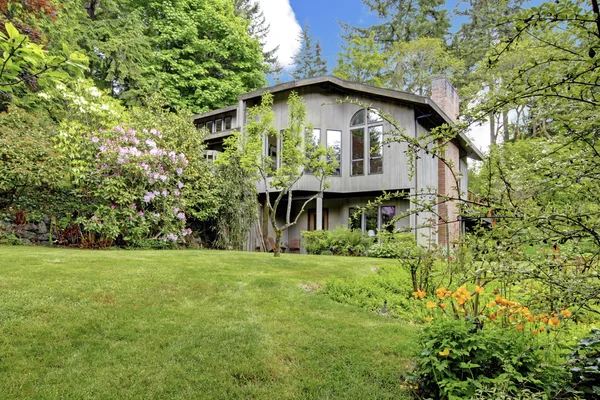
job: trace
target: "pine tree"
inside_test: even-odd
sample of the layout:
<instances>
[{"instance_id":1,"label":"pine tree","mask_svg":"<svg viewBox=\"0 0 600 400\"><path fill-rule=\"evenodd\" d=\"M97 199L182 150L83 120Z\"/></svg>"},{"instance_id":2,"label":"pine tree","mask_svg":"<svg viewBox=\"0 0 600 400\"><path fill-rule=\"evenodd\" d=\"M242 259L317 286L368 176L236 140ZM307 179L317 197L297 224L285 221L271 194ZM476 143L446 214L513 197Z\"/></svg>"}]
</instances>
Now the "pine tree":
<instances>
[{"instance_id":1,"label":"pine tree","mask_svg":"<svg viewBox=\"0 0 600 400\"><path fill-rule=\"evenodd\" d=\"M327 75L327 64L322 55L322 48L320 43L318 40L313 44L314 38L309 34L310 26L307 21L298 39L300 41L301 47L299 51L293 58L295 69L291 74L295 79L301 79Z\"/></svg>"},{"instance_id":2,"label":"pine tree","mask_svg":"<svg viewBox=\"0 0 600 400\"><path fill-rule=\"evenodd\" d=\"M243 18L249 22L248 29L248 34L260 42L262 49L266 72L277 79L281 75L283 68L277 57L277 53L279 49L279 45L271 49L267 48L266 38L270 30L270 26L267 22L259 3L253 0L235 0L235 11L236 15Z\"/></svg>"},{"instance_id":3,"label":"pine tree","mask_svg":"<svg viewBox=\"0 0 600 400\"><path fill-rule=\"evenodd\" d=\"M341 23L340 24L346 32L345 38L348 42L354 34L358 34L362 37L367 37L373 33L377 42L387 49L399 41L406 42L424 37L444 39L448 33L451 26L447 10L441 9L445 0L362 0L378 18L381 23L367 28L355 27Z\"/></svg>"}]
</instances>

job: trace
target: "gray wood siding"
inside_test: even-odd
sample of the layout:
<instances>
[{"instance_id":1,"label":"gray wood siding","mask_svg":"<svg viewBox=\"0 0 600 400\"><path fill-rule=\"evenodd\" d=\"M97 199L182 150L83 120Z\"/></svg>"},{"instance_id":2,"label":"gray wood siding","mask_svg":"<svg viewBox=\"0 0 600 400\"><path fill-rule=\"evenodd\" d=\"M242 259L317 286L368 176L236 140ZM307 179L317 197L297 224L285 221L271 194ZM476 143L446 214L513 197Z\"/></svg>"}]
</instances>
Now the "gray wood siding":
<instances>
[{"instance_id":1,"label":"gray wood siding","mask_svg":"<svg viewBox=\"0 0 600 400\"><path fill-rule=\"evenodd\" d=\"M326 146L326 136L328 130L336 130L342 132L341 176L332 176L329 180L330 185L329 192L345 193L384 190L410 189L413 185L408 176L408 166L405 152L407 148L406 144L392 143L383 146L383 173L377 174L366 174L362 176L351 176L351 146L350 121L352 117L361 107L347 103L337 104L336 100L345 100L343 95L328 94L317 88L302 88L300 94L306 103L307 111L307 122L321 131L321 145ZM403 105L361 97L351 99L363 102L388 114L406 129L406 133L414 135L414 120L413 111L410 106ZM288 109L286 102L289 92L275 94L274 100L275 128L279 130L287 127ZM306 190L318 190L317 180L311 176L304 176L295 189ZM388 131L389 127L387 123L383 123L384 131ZM264 186L259 189L264 192Z\"/></svg>"}]
</instances>

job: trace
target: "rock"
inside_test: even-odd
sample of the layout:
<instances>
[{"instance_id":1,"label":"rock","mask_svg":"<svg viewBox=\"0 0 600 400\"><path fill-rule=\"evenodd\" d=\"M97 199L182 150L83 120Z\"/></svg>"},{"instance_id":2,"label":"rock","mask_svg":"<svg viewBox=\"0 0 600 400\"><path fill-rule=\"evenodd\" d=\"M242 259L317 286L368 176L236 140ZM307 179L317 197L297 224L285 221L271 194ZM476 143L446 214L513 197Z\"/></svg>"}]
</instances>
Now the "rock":
<instances>
[{"instance_id":1,"label":"rock","mask_svg":"<svg viewBox=\"0 0 600 400\"><path fill-rule=\"evenodd\" d=\"M25 225L25 230L30 231L37 231L38 227L36 224L32 223L29 223Z\"/></svg>"},{"instance_id":2,"label":"rock","mask_svg":"<svg viewBox=\"0 0 600 400\"><path fill-rule=\"evenodd\" d=\"M24 240L30 240L34 238L35 237L35 233L28 231L24 231L16 233L16 236Z\"/></svg>"},{"instance_id":3,"label":"rock","mask_svg":"<svg viewBox=\"0 0 600 400\"><path fill-rule=\"evenodd\" d=\"M47 247L51 246L50 242L48 241L40 241L40 243L38 243L42 246L46 246Z\"/></svg>"},{"instance_id":4,"label":"rock","mask_svg":"<svg viewBox=\"0 0 600 400\"><path fill-rule=\"evenodd\" d=\"M47 234L48 232L47 226L45 222L43 221L41 221L38 225L38 227L37 232L40 234Z\"/></svg>"},{"instance_id":5,"label":"rock","mask_svg":"<svg viewBox=\"0 0 600 400\"><path fill-rule=\"evenodd\" d=\"M49 236L46 232L45 234L38 234L37 237L38 241L49 241Z\"/></svg>"},{"instance_id":6,"label":"rock","mask_svg":"<svg viewBox=\"0 0 600 400\"><path fill-rule=\"evenodd\" d=\"M23 244L26 245L31 245L31 241L28 239L22 239Z\"/></svg>"},{"instance_id":7,"label":"rock","mask_svg":"<svg viewBox=\"0 0 600 400\"><path fill-rule=\"evenodd\" d=\"M45 225L49 225L50 224L50 220L48 216L44 216L43 219L43 221Z\"/></svg>"}]
</instances>

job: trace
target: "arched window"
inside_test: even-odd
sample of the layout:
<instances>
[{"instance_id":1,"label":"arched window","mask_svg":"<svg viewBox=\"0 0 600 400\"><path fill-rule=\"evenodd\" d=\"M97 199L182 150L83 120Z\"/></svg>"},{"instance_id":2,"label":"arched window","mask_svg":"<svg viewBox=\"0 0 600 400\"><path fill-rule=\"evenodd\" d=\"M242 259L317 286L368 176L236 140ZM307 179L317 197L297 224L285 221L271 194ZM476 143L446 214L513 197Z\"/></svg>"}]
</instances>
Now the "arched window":
<instances>
[{"instance_id":1,"label":"arched window","mask_svg":"<svg viewBox=\"0 0 600 400\"><path fill-rule=\"evenodd\" d=\"M383 130L383 118L378 110L369 108L360 110L353 115L350 122L350 129L352 142L351 157L351 176L358 176L366 174L364 173L373 174L383 173L383 150L382 146ZM364 165L366 160L368 160L368 164Z\"/></svg>"}]
</instances>

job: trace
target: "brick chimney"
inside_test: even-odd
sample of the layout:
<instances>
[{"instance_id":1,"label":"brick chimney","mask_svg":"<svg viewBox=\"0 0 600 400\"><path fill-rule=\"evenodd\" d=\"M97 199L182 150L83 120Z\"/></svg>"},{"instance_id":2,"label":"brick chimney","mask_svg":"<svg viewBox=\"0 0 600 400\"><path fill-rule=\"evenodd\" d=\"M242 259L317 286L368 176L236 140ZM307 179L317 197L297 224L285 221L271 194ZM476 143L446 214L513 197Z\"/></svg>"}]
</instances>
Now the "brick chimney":
<instances>
[{"instance_id":1,"label":"brick chimney","mask_svg":"<svg viewBox=\"0 0 600 400\"><path fill-rule=\"evenodd\" d=\"M460 217L457 201L442 201L443 197L447 196L454 199L458 198L458 185L454 177L459 174L460 152L459 147L455 141L451 141L447 145L443 158L451 164L455 174L453 174L449 167L440 159L438 159L438 190L440 203L438 205L438 245L448 245L458 239L460 235ZM459 114L459 98L456 88L444 77L433 78L431 85L431 98L439 107L452 121L457 122Z\"/></svg>"},{"instance_id":2,"label":"brick chimney","mask_svg":"<svg viewBox=\"0 0 600 400\"><path fill-rule=\"evenodd\" d=\"M431 99L440 107L443 112L455 122L458 122L459 108L459 99L457 89L444 77L437 77L432 80L431 87Z\"/></svg>"}]
</instances>

